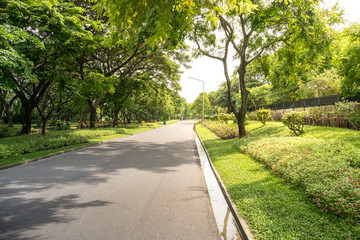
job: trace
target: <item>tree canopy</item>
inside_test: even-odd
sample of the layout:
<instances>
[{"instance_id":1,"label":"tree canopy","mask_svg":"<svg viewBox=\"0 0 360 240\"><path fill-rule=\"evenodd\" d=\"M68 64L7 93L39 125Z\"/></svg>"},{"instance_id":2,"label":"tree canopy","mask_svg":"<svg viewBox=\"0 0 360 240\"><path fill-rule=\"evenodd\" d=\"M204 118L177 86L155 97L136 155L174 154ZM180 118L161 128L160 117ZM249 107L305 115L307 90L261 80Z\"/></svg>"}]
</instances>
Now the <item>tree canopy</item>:
<instances>
[{"instance_id":1,"label":"tree canopy","mask_svg":"<svg viewBox=\"0 0 360 240\"><path fill-rule=\"evenodd\" d=\"M341 21L341 11L337 5L325 11L320 8L319 0L290 1L286 0L265 1L261 0L202 0L144 0L140 1L124 0L99 0L95 1L51 0L0 0L0 113L11 127L13 119L22 118L22 134L31 133L31 123L37 120L45 126L49 120L52 125L56 121L78 121L84 126L95 128L97 122L107 119L115 126L120 122L151 121L172 118L194 117L197 110L197 100L191 107L179 94L180 66L190 62L185 39L192 40L196 45L195 56L203 55L219 60L222 64L226 81L218 91L207 95L208 114L216 113L219 107L233 112L239 126L239 137L245 136L245 115L248 108L255 108L260 105L303 98L341 93L353 97L359 96L359 24L354 24L343 31L336 31L330 26ZM228 61L234 61L238 64L234 73L228 72ZM235 51L234 56L230 56L230 47Z\"/></svg>"}]
</instances>

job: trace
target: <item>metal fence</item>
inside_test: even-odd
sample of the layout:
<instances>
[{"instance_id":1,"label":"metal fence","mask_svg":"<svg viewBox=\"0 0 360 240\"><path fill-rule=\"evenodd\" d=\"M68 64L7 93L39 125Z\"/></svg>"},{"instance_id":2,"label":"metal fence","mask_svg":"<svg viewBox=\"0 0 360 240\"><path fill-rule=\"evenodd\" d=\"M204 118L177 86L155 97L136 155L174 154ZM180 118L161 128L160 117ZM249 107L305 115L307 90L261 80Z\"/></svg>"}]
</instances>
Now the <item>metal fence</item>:
<instances>
[{"instance_id":1,"label":"metal fence","mask_svg":"<svg viewBox=\"0 0 360 240\"><path fill-rule=\"evenodd\" d=\"M330 95L332 96L328 96L316 98L312 98L294 101L267 105L261 106L257 108L259 109L263 108L265 109L280 110L280 109L301 108L320 106L335 105L335 103L340 101L344 98L343 97L342 95Z\"/></svg>"}]
</instances>

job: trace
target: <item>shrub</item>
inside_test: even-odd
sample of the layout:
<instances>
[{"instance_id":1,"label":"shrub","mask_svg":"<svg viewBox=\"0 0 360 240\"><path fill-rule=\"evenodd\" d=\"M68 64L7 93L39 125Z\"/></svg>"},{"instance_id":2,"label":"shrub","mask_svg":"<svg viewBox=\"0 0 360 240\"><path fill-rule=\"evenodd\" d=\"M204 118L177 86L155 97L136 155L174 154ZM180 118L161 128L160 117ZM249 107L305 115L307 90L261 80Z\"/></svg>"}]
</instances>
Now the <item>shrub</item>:
<instances>
[{"instance_id":1,"label":"shrub","mask_svg":"<svg viewBox=\"0 0 360 240\"><path fill-rule=\"evenodd\" d=\"M0 138L10 137L19 135L20 133L17 129L6 126L0 126Z\"/></svg>"},{"instance_id":2,"label":"shrub","mask_svg":"<svg viewBox=\"0 0 360 240\"><path fill-rule=\"evenodd\" d=\"M223 139L229 139L238 137L238 129L235 125L231 125L218 122L209 121L205 121L204 124L204 125L217 135L219 137Z\"/></svg>"},{"instance_id":3,"label":"shrub","mask_svg":"<svg viewBox=\"0 0 360 240\"><path fill-rule=\"evenodd\" d=\"M252 111L254 112L250 112L246 115L248 120L255 120L253 121L257 120L256 113L257 112Z\"/></svg>"},{"instance_id":4,"label":"shrub","mask_svg":"<svg viewBox=\"0 0 360 240\"><path fill-rule=\"evenodd\" d=\"M66 130L70 129L70 123L68 122L63 122L59 120L57 120L55 124L54 130L59 130L57 131Z\"/></svg>"},{"instance_id":5,"label":"shrub","mask_svg":"<svg viewBox=\"0 0 360 240\"><path fill-rule=\"evenodd\" d=\"M262 122L263 125L266 125L266 121L270 119L271 119L271 113L270 109L260 109L256 111L256 116L258 120Z\"/></svg>"},{"instance_id":6,"label":"shrub","mask_svg":"<svg viewBox=\"0 0 360 240\"><path fill-rule=\"evenodd\" d=\"M282 121L284 125L285 125L297 135L297 136L305 132L304 131L303 129L305 124L305 120L307 116L307 112L305 111L292 111L287 113L282 117Z\"/></svg>"},{"instance_id":7,"label":"shrub","mask_svg":"<svg viewBox=\"0 0 360 240\"><path fill-rule=\"evenodd\" d=\"M220 113L218 116L219 119L221 123L229 124L228 123L228 121L232 119L231 115L226 113Z\"/></svg>"}]
</instances>

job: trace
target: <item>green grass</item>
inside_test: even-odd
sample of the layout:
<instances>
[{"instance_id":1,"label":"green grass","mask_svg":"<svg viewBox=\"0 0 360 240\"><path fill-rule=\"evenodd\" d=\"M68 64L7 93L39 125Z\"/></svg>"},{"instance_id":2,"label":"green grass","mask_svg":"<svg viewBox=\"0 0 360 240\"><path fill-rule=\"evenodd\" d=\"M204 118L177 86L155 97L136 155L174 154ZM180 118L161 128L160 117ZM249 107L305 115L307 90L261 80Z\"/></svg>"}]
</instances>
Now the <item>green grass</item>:
<instances>
[{"instance_id":1,"label":"green grass","mask_svg":"<svg viewBox=\"0 0 360 240\"><path fill-rule=\"evenodd\" d=\"M339 147L343 144L357 149L360 139L359 133L351 130L333 128L313 127L305 127L305 134L300 137L296 137L281 123L269 122L264 128L260 122L250 122L246 127L251 134L245 139L222 140L209 130L197 125L197 129L210 155L214 165L226 186L233 201L236 205L240 215L246 220L256 239L360 239L360 224L357 216L337 215L330 211L325 212L323 208L318 207L317 202L309 201L310 188L306 194L303 186L291 183L270 166L266 166L267 162L263 162L246 154L241 153L238 149L244 146L253 151L262 150L262 154L277 152L276 157L280 157L281 153L273 149L260 145L266 142L268 144L285 139L290 142L294 142L293 149L301 148L304 141L316 142L320 143L313 148L316 156L324 155L328 156L329 147L320 149L325 139ZM358 173L358 168L349 167L354 171ZM283 157L289 154L283 151ZM337 156L342 155L337 152Z\"/></svg>"},{"instance_id":2,"label":"green grass","mask_svg":"<svg viewBox=\"0 0 360 240\"><path fill-rule=\"evenodd\" d=\"M157 123L148 123L127 129L119 128L99 128L95 130L86 129L82 130L49 131L44 138L40 133L35 133L28 135L4 138L0 138L0 167L9 166L21 162L26 162L31 160L71 149L85 146L114 138L135 134L162 126L162 121ZM167 121L167 124L179 122L175 120Z\"/></svg>"}]
</instances>

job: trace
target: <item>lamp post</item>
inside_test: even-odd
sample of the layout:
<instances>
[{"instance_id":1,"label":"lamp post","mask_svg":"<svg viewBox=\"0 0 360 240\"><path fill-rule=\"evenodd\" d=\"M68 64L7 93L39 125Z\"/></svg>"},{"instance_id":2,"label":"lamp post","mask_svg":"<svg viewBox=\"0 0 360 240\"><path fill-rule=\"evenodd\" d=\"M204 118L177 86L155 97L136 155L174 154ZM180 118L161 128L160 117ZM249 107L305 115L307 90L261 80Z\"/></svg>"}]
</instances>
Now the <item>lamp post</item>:
<instances>
[{"instance_id":1,"label":"lamp post","mask_svg":"<svg viewBox=\"0 0 360 240\"><path fill-rule=\"evenodd\" d=\"M204 127L204 84L205 86L204 80L199 79L191 77L188 77L188 78L193 80L200 81L203 83L203 97L202 112L202 127Z\"/></svg>"}]
</instances>

